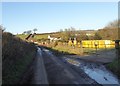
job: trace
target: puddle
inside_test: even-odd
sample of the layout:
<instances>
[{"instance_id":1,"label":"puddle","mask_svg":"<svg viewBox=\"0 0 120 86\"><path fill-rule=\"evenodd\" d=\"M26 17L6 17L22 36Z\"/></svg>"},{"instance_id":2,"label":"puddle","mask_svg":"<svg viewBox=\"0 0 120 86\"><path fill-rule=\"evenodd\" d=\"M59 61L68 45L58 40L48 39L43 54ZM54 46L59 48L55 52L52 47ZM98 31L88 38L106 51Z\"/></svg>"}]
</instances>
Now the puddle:
<instances>
[{"instance_id":1,"label":"puddle","mask_svg":"<svg viewBox=\"0 0 120 86\"><path fill-rule=\"evenodd\" d=\"M77 61L70 59L66 59L68 63L72 64L79 67L80 65L81 64Z\"/></svg>"},{"instance_id":2,"label":"puddle","mask_svg":"<svg viewBox=\"0 0 120 86\"><path fill-rule=\"evenodd\" d=\"M43 49L43 51L50 52L48 49Z\"/></svg>"},{"instance_id":3,"label":"puddle","mask_svg":"<svg viewBox=\"0 0 120 86\"><path fill-rule=\"evenodd\" d=\"M84 72L90 76L88 77L90 77L95 80L100 84L119 84L118 80L117 79L114 75L110 73L106 70L98 69L99 68L94 68L92 69L85 66L84 65L83 70L86 71Z\"/></svg>"},{"instance_id":4,"label":"puddle","mask_svg":"<svg viewBox=\"0 0 120 86\"><path fill-rule=\"evenodd\" d=\"M62 60L64 61L62 62L66 62L75 66L76 66L81 69L90 77L96 81L97 83L102 84L120 84L117 78L117 76L116 76L109 71L104 67L104 65L98 63L86 62L82 60L73 58L69 57L71 58L65 57L64 56ZM52 52L51 52L47 49L42 49L47 52L51 55L53 55Z\"/></svg>"},{"instance_id":5,"label":"puddle","mask_svg":"<svg viewBox=\"0 0 120 86\"><path fill-rule=\"evenodd\" d=\"M117 78L118 77L114 75L103 66L105 65L94 63L89 62L91 63L87 62L85 62L83 61L70 58L68 58L64 57L65 61L68 62L68 63L78 67L79 68L83 70L86 74L97 82L97 83L102 84L119 84L119 82Z\"/></svg>"}]
</instances>

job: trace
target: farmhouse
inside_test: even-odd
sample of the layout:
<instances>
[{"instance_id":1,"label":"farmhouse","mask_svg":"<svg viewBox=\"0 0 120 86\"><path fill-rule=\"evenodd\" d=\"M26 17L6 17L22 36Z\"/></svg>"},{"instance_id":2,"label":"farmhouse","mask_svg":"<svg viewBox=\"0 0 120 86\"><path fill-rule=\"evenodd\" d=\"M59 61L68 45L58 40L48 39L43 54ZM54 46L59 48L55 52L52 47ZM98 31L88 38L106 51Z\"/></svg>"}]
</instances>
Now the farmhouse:
<instances>
[{"instance_id":1,"label":"farmhouse","mask_svg":"<svg viewBox=\"0 0 120 86\"><path fill-rule=\"evenodd\" d=\"M48 39L50 39L50 41L57 41L62 39L59 37L55 37L48 35Z\"/></svg>"}]
</instances>

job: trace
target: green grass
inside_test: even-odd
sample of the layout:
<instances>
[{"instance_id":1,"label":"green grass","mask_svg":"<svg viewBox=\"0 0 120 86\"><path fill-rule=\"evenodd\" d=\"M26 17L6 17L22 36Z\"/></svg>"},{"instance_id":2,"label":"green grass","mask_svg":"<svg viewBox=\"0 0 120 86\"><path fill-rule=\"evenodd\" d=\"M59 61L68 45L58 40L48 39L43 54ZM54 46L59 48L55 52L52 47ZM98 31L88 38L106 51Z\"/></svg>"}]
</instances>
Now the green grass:
<instances>
[{"instance_id":1,"label":"green grass","mask_svg":"<svg viewBox=\"0 0 120 86\"><path fill-rule=\"evenodd\" d=\"M80 48L74 48L70 46L62 46L58 45L56 46L51 48L57 50L61 52L66 52L70 54L81 54L81 52Z\"/></svg>"},{"instance_id":2,"label":"green grass","mask_svg":"<svg viewBox=\"0 0 120 86\"><path fill-rule=\"evenodd\" d=\"M43 34L39 35L35 35L34 39L38 40L39 39L47 39L48 35L46 34Z\"/></svg>"},{"instance_id":3,"label":"green grass","mask_svg":"<svg viewBox=\"0 0 120 86\"><path fill-rule=\"evenodd\" d=\"M75 48L71 46L66 46L68 45L64 46L57 45L58 46L54 47L51 48L57 50L61 52L66 52L72 54L82 55L87 53L88 54L95 51L95 49L91 48L92 49L85 48L81 49L77 47L75 47ZM83 50L84 53L82 53Z\"/></svg>"},{"instance_id":4,"label":"green grass","mask_svg":"<svg viewBox=\"0 0 120 86\"><path fill-rule=\"evenodd\" d=\"M25 39L28 35L29 34L25 35L23 34L19 34L15 36L22 38L21 39L25 40Z\"/></svg>"},{"instance_id":5,"label":"green grass","mask_svg":"<svg viewBox=\"0 0 120 86\"><path fill-rule=\"evenodd\" d=\"M58 45L54 47L51 47L52 49L57 50L61 52L65 52L71 54L83 55L90 54L95 54L96 53L96 49L94 48L81 48L83 49L76 47L74 47L66 45ZM106 49L97 49L97 52L106 51ZM110 50L112 49L107 49L107 51ZM83 53L82 54L82 52L83 52Z\"/></svg>"},{"instance_id":6,"label":"green grass","mask_svg":"<svg viewBox=\"0 0 120 86\"><path fill-rule=\"evenodd\" d=\"M34 38L37 42L38 41L42 39L47 39L48 35L49 34L38 34L40 35L35 35ZM27 34L28 35L22 34L17 34L19 35L15 35L18 37L24 40L25 40L25 38L29 35Z\"/></svg>"},{"instance_id":7,"label":"green grass","mask_svg":"<svg viewBox=\"0 0 120 86\"><path fill-rule=\"evenodd\" d=\"M94 48L84 48L84 53L91 54L95 54L96 53L96 49ZM114 50L114 48L106 48L108 49L103 48L99 48L98 47L97 52L101 52Z\"/></svg>"},{"instance_id":8,"label":"green grass","mask_svg":"<svg viewBox=\"0 0 120 86\"><path fill-rule=\"evenodd\" d=\"M112 62L106 65L106 67L110 70L120 78L120 67L119 69L120 63L120 58L119 60L117 59Z\"/></svg>"}]
</instances>

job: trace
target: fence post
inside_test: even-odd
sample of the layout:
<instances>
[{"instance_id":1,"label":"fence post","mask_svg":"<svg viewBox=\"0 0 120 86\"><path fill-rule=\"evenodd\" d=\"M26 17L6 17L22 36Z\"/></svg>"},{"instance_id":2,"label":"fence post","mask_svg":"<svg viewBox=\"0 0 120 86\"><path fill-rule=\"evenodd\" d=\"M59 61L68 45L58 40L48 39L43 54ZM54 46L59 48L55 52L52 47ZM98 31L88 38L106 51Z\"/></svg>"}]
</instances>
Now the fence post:
<instances>
[{"instance_id":1,"label":"fence post","mask_svg":"<svg viewBox=\"0 0 120 86\"><path fill-rule=\"evenodd\" d=\"M120 40L116 40L115 43L116 55L117 58L120 59L120 49L119 44Z\"/></svg>"},{"instance_id":2,"label":"fence post","mask_svg":"<svg viewBox=\"0 0 120 86\"><path fill-rule=\"evenodd\" d=\"M97 55L97 44L95 44L96 53Z\"/></svg>"},{"instance_id":3,"label":"fence post","mask_svg":"<svg viewBox=\"0 0 120 86\"><path fill-rule=\"evenodd\" d=\"M83 54L83 50L82 41L80 41L80 52L82 56Z\"/></svg>"},{"instance_id":4,"label":"fence post","mask_svg":"<svg viewBox=\"0 0 120 86\"><path fill-rule=\"evenodd\" d=\"M97 46L98 46L97 42L94 42L95 47L96 51L96 56L97 54Z\"/></svg>"},{"instance_id":5,"label":"fence post","mask_svg":"<svg viewBox=\"0 0 120 86\"><path fill-rule=\"evenodd\" d=\"M105 51L107 48L106 47L106 43L105 46Z\"/></svg>"}]
</instances>

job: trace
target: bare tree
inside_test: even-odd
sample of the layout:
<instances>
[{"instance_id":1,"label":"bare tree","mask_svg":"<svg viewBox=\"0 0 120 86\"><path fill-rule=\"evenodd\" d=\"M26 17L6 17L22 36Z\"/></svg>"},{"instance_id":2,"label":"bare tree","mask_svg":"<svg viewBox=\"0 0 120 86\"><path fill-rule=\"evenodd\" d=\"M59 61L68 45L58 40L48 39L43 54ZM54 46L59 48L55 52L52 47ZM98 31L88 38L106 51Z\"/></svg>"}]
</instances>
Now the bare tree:
<instances>
[{"instance_id":1,"label":"bare tree","mask_svg":"<svg viewBox=\"0 0 120 86\"><path fill-rule=\"evenodd\" d=\"M115 20L109 23L108 24L105 28L118 28L118 27L120 24L120 20L118 21L119 20Z\"/></svg>"},{"instance_id":2,"label":"bare tree","mask_svg":"<svg viewBox=\"0 0 120 86\"><path fill-rule=\"evenodd\" d=\"M33 31L29 30L25 32L28 34L32 34L30 33Z\"/></svg>"},{"instance_id":3,"label":"bare tree","mask_svg":"<svg viewBox=\"0 0 120 86\"><path fill-rule=\"evenodd\" d=\"M34 33L37 31L37 28L35 28L33 29Z\"/></svg>"},{"instance_id":4,"label":"bare tree","mask_svg":"<svg viewBox=\"0 0 120 86\"><path fill-rule=\"evenodd\" d=\"M113 21L109 23L108 22L108 26L107 24L104 28L97 31L98 33L102 38L103 39L115 40L119 37L117 36L120 36L119 31L118 32L119 28L118 27L120 23L118 20L115 20Z\"/></svg>"},{"instance_id":5,"label":"bare tree","mask_svg":"<svg viewBox=\"0 0 120 86\"><path fill-rule=\"evenodd\" d=\"M0 24L0 29L3 33L4 32L6 28L1 25Z\"/></svg>"},{"instance_id":6,"label":"bare tree","mask_svg":"<svg viewBox=\"0 0 120 86\"><path fill-rule=\"evenodd\" d=\"M27 32L28 31L24 31L23 34L26 34Z\"/></svg>"}]
</instances>

